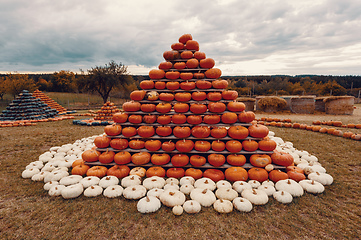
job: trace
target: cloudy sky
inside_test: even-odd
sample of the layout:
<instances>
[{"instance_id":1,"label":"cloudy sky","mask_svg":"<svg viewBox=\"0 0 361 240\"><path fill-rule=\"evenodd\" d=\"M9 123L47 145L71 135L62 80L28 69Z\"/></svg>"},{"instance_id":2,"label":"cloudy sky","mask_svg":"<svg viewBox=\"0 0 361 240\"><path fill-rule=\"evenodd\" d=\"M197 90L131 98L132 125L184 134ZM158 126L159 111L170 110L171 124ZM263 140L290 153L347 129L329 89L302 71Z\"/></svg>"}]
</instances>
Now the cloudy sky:
<instances>
[{"instance_id":1,"label":"cloudy sky","mask_svg":"<svg viewBox=\"0 0 361 240\"><path fill-rule=\"evenodd\" d=\"M212 0L63 0L59 1L47 0L1 0L0 5L0 73L18 72L22 73L39 72L43 73L67 70L77 72L81 69L86 70L96 66L103 66L111 61L120 62L127 66L130 74L146 74L164 60L162 54L185 33L190 33L200 45L200 50L216 61L216 67L220 68L224 75L313 74L336 75L361 75L361 0Z\"/></svg>"}]
</instances>

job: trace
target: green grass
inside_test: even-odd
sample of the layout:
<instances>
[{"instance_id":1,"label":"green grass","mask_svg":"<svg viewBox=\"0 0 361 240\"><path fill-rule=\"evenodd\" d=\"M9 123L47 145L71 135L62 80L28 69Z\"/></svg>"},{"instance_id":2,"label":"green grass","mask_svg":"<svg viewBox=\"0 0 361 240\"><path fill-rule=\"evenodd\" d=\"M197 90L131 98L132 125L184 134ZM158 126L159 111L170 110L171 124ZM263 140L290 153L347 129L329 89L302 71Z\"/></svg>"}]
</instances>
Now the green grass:
<instances>
[{"instance_id":1,"label":"green grass","mask_svg":"<svg viewBox=\"0 0 361 240\"><path fill-rule=\"evenodd\" d=\"M27 164L38 159L38 156L53 146L60 146L82 138L103 133L103 126L91 127L73 125L70 119L63 121L39 123L35 126L11 128L2 128L0 132L0 225L1 239L239 239L243 238L250 239L358 239L361 233L361 207L360 203L361 181L361 143L356 141L303 130L271 127L269 128L286 141L291 141L298 150L306 150L317 156L322 164L334 178L334 183L326 188L325 193L318 195L308 194L296 199L289 205L283 205L272 199L265 206L257 206L249 213L232 212L226 215L216 213L212 208L203 208L199 214L191 215L174 216L169 208L163 206L158 212L146 215L138 213L136 209L136 201L130 201L123 198L110 199L100 196L92 199L82 196L72 200L65 200L60 197L51 198L43 188L43 183L21 178L21 173Z\"/></svg>"}]
</instances>

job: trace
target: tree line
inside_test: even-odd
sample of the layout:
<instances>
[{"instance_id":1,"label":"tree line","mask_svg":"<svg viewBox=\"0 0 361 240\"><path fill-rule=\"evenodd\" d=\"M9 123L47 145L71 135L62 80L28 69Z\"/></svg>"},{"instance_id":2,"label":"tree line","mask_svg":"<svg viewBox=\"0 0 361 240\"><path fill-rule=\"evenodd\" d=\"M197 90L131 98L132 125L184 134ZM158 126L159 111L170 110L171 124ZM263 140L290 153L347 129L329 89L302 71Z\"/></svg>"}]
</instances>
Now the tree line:
<instances>
[{"instance_id":1,"label":"tree line","mask_svg":"<svg viewBox=\"0 0 361 240\"><path fill-rule=\"evenodd\" d=\"M139 85L142 80L148 80L150 76L144 75L130 75L127 70L127 66L111 61L103 66L97 66L79 73L63 70L49 74L26 74L12 73L0 75L0 98L2 99L5 93L11 94L15 97L24 89L31 91L38 89L41 91L54 92L97 93L102 97L105 103L110 95L112 95L120 98L129 99L130 92L137 89L140 89ZM222 78L229 81L229 89L237 90L240 96L271 95L314 95L318 96L331 95L352 95L356 97L360 94L361 86L361 76L333 76L311 75L288 76L288 75L263 75L258 76L223 76Z\"/></svg>"}]
</instances>

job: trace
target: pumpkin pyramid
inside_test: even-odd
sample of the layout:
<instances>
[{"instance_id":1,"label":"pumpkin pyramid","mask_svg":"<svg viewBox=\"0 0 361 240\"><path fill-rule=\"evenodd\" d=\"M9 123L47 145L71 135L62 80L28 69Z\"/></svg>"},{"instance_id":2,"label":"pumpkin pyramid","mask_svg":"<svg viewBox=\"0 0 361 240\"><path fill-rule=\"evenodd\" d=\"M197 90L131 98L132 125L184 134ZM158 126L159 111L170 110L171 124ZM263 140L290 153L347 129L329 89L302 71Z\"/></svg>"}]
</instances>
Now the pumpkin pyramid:
<instances>
[{"instance_id":1,"label":"pumpkin pyramid","mask_svg":"<svg viewBox=\"0 0 361 240\"><path fill-rule=\"evenodd\" d=\"M132 101L123 104L124 112L114 114L113 119L115 124L104 127L105 135L97 137L94 142L98 149L84 152L83 159L87 165L125 165L130 168L141 167L145 168L147 177L155 175L173 177L180 177L185 174L195 178L208 177L215 181L226 178L231 181L253 179L263 181L268 179L268 172L275 168L284 168L291 163L283 159L279 161L280 156L271 157L276 146L275 142L267 138L269 128L254 123L255 115L252 111L245 112L245 105L241 102L237 102L238 92L226 89L229 83L225 80L219 79L221 75L221 70L214 67L215 61L199 51L199 45L190 34L185 34L180 37L178 42L171 45L171 50L164 52L163 56L166 61L160 63L158 69L154 69L149 72L150 80L145 80L140 83L141 90L133 91L130 95Z\"/></svg>"},{"instance_id":2,"label":"pumpkin pyramid","mask_svg":"<svg viewBox=\"0 0 361 240\"><path fill-rule=\"evenodd\" d=\"M4 121L8 120L12 121L21 120L37 120L51 118L55 117L58 113L58 111L49 107L46 103L42 102L40 99L35 97L30 93L26 90L23 90L16 98L16 99L12 101L0 115L0 121Z\"/></svg>"},{"instance_id":3,"label":"pumpkin pyramid","mask_svg":"<svg viewBox=\"0 0 361 240\"><path fill-rule=\"evenodd\" d=\"M104 104L101 108L101 109L97 111L95 117L94 115L94 120L112 120L113 114L119 112L119 110L115 105L115 104L109 101L105 103Z\"/></svg>"},{"instance_id":4,"label":"pumpkin pyramid","mask_svg":"<svg viewBox=\"0 0 361 240\"><path fill-rule=\"evenodd\" d=\"M68 110L62 106L49 97L45 94L39 90L35 90L33 93L33 96L37 98L38 98L45 103L50 107L57 110L60 113L58 114L64 113Z\"/></svg>"}]
</instances>

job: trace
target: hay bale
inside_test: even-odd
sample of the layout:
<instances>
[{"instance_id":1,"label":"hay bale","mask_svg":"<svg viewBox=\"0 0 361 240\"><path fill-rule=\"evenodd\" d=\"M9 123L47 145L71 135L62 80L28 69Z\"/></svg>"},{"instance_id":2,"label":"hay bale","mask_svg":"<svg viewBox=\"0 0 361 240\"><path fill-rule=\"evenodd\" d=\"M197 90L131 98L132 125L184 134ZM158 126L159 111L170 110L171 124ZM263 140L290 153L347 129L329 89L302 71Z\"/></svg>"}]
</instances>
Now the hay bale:
<instances>
[{"instance_id":1,"label":"hay bale","mask_svg":"<svg viewBox=\"0 0 361 240\"><path fill-rule=\"evenodd\" d=\"M256 107L256 110L261 110L259 104L258 104L260 100L266 97L267 96L257 96L256 99L256 105L255 103Z\"/></svg>"},{"instance_id":2,"label":"hay bale","mask_svg":"<svg viewBox=\"0 0 361 240\"><path fill-rule=\"evenodd\" d=\"M242 102L244 103L246 107L245 110L248 111L254 111L255 107L255 105L256 99L252 98L242 97L240 97L236 99L237 101Z\"/></svg>"},{"instance_id":3,"label":"hay bale","mask_svg":"<svg viewBox=\"0 0 361 240\"><path fill-rule=\"evenodd\" d=\"M281 96L279 97L285 100L286 100L287 104L283 110L291 110L291 99L295 96Z\"/></svg>"},{"instance_id":4,"label":"hay bale","mask_svg":"<svg viewBox=\"0 0 361 240\"><path fill-rule=\"evenodd\" d=\"M273 96L269 96L271 97L264 97L259 100L258 103L259 108L263 111L268 112L275 112L283 110L287 104L286 100L283 99L279 97Z\"/></svg>"},{"instance_id":5,"label":"hay bale","mask_svg":"<svg viewBox=\"0 0 361 240\"><path fill-rule=\"evenodd\" d=\"M299 97L293 97L291 100L291 111L295 113L304 114L313 114L315 110L315 96L301 96Z\"/></svg>"},{"instance_id":6,"label":"hay bale","mask_svg":"<svg viewBox=\"0 0 361 240\"><path fill-rule=\"evenodd\" d=\"M319 97L315 98L315 110L321 112L325 112L325 103L324 101L325 97Z\"/></svg>"},{"instance_id":7,"label":"hay bale","mask_svg":"<svg viewBox=\"0 0 361 240\"><path fill-rule=\"evenodd\" d=\"M341 115L351 115L353 114L354 106L354 97L352 96L330 96L332 97L327 97L323 100L325 104L325 110L326 114Z\"/></svg>"}]
</instances>

